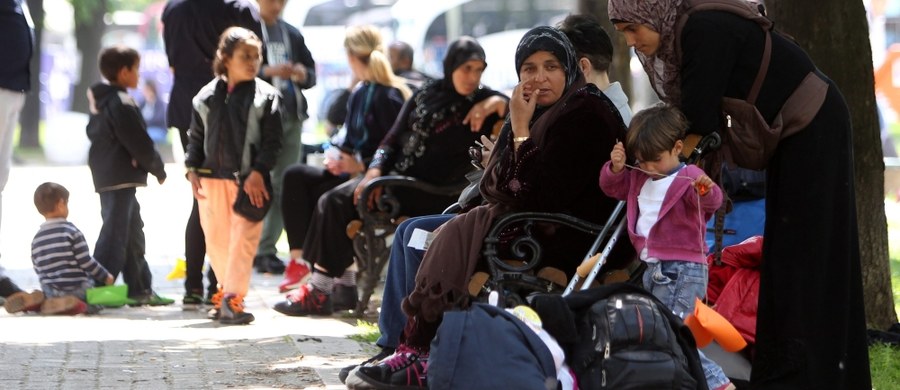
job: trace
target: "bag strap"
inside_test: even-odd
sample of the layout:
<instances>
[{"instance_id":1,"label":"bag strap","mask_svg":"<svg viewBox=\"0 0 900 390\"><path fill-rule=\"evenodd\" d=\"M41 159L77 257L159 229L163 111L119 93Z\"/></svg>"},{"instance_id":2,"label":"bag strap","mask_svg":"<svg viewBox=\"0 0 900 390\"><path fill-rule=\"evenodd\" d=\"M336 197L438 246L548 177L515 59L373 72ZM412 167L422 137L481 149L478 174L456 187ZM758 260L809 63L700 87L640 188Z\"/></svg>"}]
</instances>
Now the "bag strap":
<instances>
[{"instance_id":1,"label":"bag strap","mask_svg":"<svg viewBox=\"0 0 900 390\"><path fill-rule=\"evenodd\" d=\"M743 0L686 0L687 8L675 24L675 52L681 62L681 32L688 19L694 12L711 10L728 12L753 21L760 25L765 34L765 43L759 70L746 100L749 104L754 104L760 91L771 61L772 40L771 34L775 24L764 15L761 9L754 8L751 4Z\"/></svg>"},{"instance_id":2,"label":"bag strap","mask_svg":"<svg viewBox=\"0 0 900 390\"><path fill-rule=\"evenodd\" d=\"M771 57L772 43L771 32L765 31L765 44L761 62L755 81L751 88L747 98L747 102L754 105L766 76L770 63Z\"/></svg>"},{"instance_id":3,"label":"bag strap","mask_svg":"<svg viewBox=\"0 0 900 390\"><path fill-rule=\"evenodd\" d=\"M722 264L721 258L724 245L723 246L723 241L725 222L725 217L727 213L727 207L724 203L715 213L714 228L714 264L718 266ZM728 197L726 193L724 197Z\"/></svg>"}]
</instances>

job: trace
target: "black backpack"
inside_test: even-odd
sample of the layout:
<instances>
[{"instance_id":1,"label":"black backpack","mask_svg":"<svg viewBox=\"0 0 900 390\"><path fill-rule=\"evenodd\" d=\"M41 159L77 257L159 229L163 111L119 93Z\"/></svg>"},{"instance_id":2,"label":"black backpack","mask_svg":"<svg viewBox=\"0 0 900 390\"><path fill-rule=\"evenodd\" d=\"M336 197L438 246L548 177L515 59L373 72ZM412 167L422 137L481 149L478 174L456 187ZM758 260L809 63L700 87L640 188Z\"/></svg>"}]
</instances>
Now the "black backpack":
<instances>
[{"instance_id":1,"label":"black backpack","mask_svg":"<svg viewBox=\"0 0 900 390\"><path fill-rule=\"evenodd\" d=\"M581 389L707 389L695 342L689 328L654 296L641 288L630 284L612 284L573 293L566 297L555 295L542 295L533 297L532 304L544 322L544 328L555 337L566 352L566 361L577 377Z\"/></svg>"}]
</instances>

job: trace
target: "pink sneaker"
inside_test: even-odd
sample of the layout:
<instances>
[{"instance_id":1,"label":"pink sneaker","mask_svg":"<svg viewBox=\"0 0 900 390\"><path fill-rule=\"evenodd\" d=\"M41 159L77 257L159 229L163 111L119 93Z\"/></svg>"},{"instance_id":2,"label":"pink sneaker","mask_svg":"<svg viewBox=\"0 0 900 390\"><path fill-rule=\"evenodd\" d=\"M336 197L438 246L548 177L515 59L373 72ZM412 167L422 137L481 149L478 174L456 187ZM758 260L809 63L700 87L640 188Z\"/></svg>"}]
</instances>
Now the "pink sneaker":
<instances>
[{"instance_id":1,"label":"pink sneaker","mask_svg":"<svg viewBox=\"0 0 900 390\"><path fill-rule=\"evenodd\" d=\"M284 279L279 285L279 292L283 293L297 288L304 283L309 277L311 275L309 267L302 260L292 259L287 264L284 274Z\"/></svg>"}]
</instances>

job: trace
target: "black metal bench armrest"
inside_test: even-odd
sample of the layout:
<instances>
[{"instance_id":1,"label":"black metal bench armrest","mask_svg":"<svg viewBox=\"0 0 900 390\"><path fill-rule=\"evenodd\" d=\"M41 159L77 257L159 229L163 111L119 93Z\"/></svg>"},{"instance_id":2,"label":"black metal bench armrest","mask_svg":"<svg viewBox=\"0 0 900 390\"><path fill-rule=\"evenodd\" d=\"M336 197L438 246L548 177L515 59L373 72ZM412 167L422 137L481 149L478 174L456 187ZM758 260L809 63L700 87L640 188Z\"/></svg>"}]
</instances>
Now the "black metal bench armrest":
<instances>
[{"instance_id":1,"label":"black metal bench armrest","mask_svg":"<svg viewBox=\"0 0 900 390\"><path fill-rule=\"evenodd\" d=\"M399 221L401 206L399 201L395 195L390 192L392 188L408 188L417 190L427 194L444 195L457 195L461 193L467 182L462 182L446 186L438 186L408 176L388 175L372 179L363 187L357 200L356 208L362 223L352 241L360 274L359 279L360 299L357 303L357 315L362 315L368 307L369 301L379 280L381 273L389 258L390 252L386 240L395 231ZM374 208L370 209L367 201L376 188L386 189L375 201Z\"/></svg>"},{"instance_id":2,"label":"black metal bench armrest","mask_svg":"<svg viewBox=\"0 0 900 390\"><path fill-rule=\"evenodd\" d=\"M428 183L409 176L395 175L387 175L379 177L373 179L366 184L357 199L357 211L361 217L377 212L386 213L389 218L395 218L399 216L399 201L389 193L385 192L375 201L375 210L370 210L366 201L377 187L390 188L404 187L415 189L429 194L446 195L456 195L460 194L467 183L465 182L456 183L445 186L439 186Z\"/></svg>"},{"instance_id":3,"label":"black metal bench armrest","mask_svg":"<svg viewBox=\"0 0 900 390\"><path fill-rule=\"evenodd\" d=\"M488 290L496 290L509 307L522 303L526 293L538 291L552 292L558 287L550 281L537 276L538 267L543 259L543 245L536 236L537 225L548 226L568 227L593 236L600 234L604 226L580 219L567 214L539 212L516 212L502 216L495 221L484 240L482 253L490 271L490 278L486 286ZM499 255L502 232L514 227L519 229L515 236L507 239L505 258L501 259Z\"/></svg>"}]
</instances>

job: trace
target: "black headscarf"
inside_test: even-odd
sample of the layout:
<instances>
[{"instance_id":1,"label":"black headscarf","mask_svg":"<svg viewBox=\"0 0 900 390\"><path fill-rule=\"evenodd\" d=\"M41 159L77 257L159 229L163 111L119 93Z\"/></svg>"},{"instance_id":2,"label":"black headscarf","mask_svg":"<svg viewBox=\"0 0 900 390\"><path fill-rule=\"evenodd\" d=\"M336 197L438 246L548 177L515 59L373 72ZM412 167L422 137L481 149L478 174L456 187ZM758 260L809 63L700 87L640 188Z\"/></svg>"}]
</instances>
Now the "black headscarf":
<instances>
[{"instance_id":1,"label":"black headscarf","mask_svg":"<svg viewBox=\"0 0 900 390\"><path fill-rule=\"evenodd\" d=\"M482 47L474 38L467 36L463 36L452 43L449 47L443 62L443 67L444 77L442 81L442 85L445 89L456 92L452 80L452 73L459 67L471 60L477 60L483 62L487 66L485 53Z\"/></svg>"},{"instance_id":2,"label":"black headscarf","mask_svg":"<svg viewBox=\"0 0 900 390\"><path fill-rule=\"evenodd\" d=\"M527 58L539 51L545 51L554 55L561 63L564 66L566 75L566 83L565 88L567 90L581 73L578 63L578 58L574 48L566 36L559 30L555 28L547 26L541 26L532 29L525 33L516 50L515 58L516 72L520 73L522 65Z\"/></svg>"},{"instance_id":3,"label":"black headscarf","mask_svg":"<svg viewBox=\"0 0 900 390\"><path fill-rule=\"evenodd\" d=\"M486 67L485 53L480 44L473 38L465 36L451 43L443 62L444 74L443 79L428 81L413 97L416 111L409 115L409 128L413 131L413 135L405 142L404 149L395 166L398 172L403 172L414 164L416 159L425 153L425 141L434 129L442 122L458 117L461 123L462 117L477 103L495 94L495 91L482 87L477 88L472 94L465 96L458 94L453 84L452 73L458 68L470 60L476 60L484 62Z\"/></svg>"},{"instance_id":4,"label":"black headscarf","mask_svg":"<svg viewBox=\"0 0 900 390\"><path fill-rule=\"evenodd\" d=\"M518 75L525 60L536 52L545 51L554 55L560 62L565 69L566 79L566 85L562 95L554 104L546 107L537 107L531 120L530 133L530 142L536 147L541 149L544 145L544 136L549 128L558 120L567 100L586 84L584 76L577 64L578 59L573 46L566 36L558 29L546 26L541 26L532 29L525 33L517 48L515 57L516 71ZM498 167L499 163L504 160L506 155L516 152L510 147L512 134L511 125L508 116L501 133L506 138L505 142L497 142L507 146L500 148L500 153L493 153L480 187L481 192L486 199L495 204L515 204L515 197L500 188L503 174L502 167Z\"/></svg>"},{"instance_id":5,"label":"black headscarf","mask_svg":"<svg viewBox=\"0 0 900 390\"><path fill-rule=\"evenodd\" d=\"M486 67L485 53L480 44L472 37L464 36L450 44L443 62L444 78L426 83L416 96L416 120L421 122L423 128L430 128L432 124L448 116L447 112L463 110L467 112L475 103L491 95L482 88L477 88L470 96L463 96L457 93L452 80L452 73L458 68L470 60L476 60L484 62Z\"/></svg>"}]
</instances>

